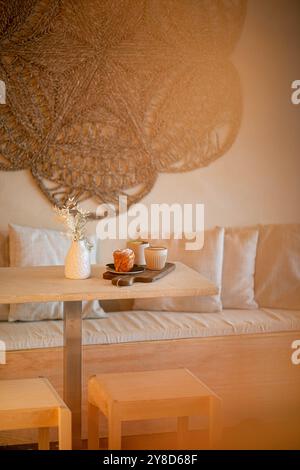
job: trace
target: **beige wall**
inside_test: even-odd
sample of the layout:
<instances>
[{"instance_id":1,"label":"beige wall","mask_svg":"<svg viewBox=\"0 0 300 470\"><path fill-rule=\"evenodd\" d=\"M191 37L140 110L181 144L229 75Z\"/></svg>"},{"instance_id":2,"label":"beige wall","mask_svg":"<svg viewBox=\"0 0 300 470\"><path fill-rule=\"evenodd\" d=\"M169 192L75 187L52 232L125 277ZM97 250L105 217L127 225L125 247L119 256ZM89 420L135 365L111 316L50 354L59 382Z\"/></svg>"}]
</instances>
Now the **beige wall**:
<instances>
[{"instance_id":1,"label":"beige wall","mask_svg":"<svg viewBox=\"0 0 300 470\"><path fill-rule=\"evenodd\" d=\"M300 0L249 0L247 16L243 34L234 55L234 61L240 72L243 87L244 109L242 125L237 141L227 154L206 168L184 174L170 175L166 174L160 175L152 192L144 199L145 203L159 202L204 203L206 212L206 226L221 225L239 225L274 222L300 222L300 107L293 106L290 101L290 86L292 81L300 78ZM58 228L50 205L38 189L28 172L0 172L0 229L5 228L9 222L38 226Z\"/></svg>"}]
</instances>

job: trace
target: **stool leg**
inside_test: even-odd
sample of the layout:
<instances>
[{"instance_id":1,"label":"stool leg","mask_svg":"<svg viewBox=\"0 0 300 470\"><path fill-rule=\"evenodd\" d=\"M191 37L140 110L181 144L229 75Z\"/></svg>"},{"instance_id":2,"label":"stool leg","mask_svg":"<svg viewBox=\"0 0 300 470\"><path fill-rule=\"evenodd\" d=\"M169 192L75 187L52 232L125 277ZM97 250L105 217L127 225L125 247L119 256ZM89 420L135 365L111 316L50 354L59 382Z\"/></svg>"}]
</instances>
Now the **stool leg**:
<instances>
[{"instance_id":1,"label":"stool leg","mask_svg":"<svg viewBox=\"0 0 300 470\"><path fill-rule=\"evenodd\" d=\"M184 450L187 448L186 445L186 440L188 432L189 424L189 417L185 416L183 417L178 417L177 420L177 448L180 450Z\"/></svg>"},{"instance_id":2,"label":"stool leg","mask_svg":"<svg viewBox=\"0 0 300 470\"><path fill-rule=\"evenodd\" d=\"M121 450L121 422L117 413L113 412L109 415L108 420L108 449L111 450Z\"/></svg>"},{"instance_id":3,"label":"stool leg","mask_svg":"<svg viewBox=\"0 0 300 470\"><path fill-rule=\"evenodd\" d=\"M49 428L45 427L46 428L39 428L38 431L38 449L41 450L49 450Z\"/></svg>"},{"instance_id":4,"label":"stool leg","mask_svg":"<svg viewBox=\"0 0 300 470\"><path fill-rule=\"evenodd\" d=\"M95 406L90 403L88 403L88 450L98 450L99 448L99 409Z\"/></svg>"},{"instance_id":5,"label":"stool leg","mask_svg":"<svg viewBox=\"0 0 300 470\"><path fill-rule=\"evenodd\" d=\"M59 445L59 450L71 450L72 448L72 434L71 413L69 409L61 407L60 409L59 407L58 419L58 423Z\"/></svg>"},{"instance_id":6,"label":"stool leg","mask_svg":"<svg viewBox=\"0 0 300 470\"><path fill-rule=\"evenodd\" d=\"M222 401L216 397L211 396L209 399L209 448L214 449L220 441L222 437Z\"/></svg>"}]
</instances>

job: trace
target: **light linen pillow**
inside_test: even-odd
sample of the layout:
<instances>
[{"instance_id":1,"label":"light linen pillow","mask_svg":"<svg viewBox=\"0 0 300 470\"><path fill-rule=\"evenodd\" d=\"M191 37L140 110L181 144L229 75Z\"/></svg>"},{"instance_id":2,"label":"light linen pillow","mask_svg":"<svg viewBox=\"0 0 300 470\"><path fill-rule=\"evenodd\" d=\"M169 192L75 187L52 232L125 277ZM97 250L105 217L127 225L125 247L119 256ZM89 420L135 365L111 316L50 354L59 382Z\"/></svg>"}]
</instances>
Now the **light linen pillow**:
<instances>
[{"instance_id":1,"label":"light linen pillow","mask_svg":"<svg viewBox=\"0 0 300 470\"><path fill-rule=\"evenodd\" d=\"M232 309L256 309L257 307L254 296L254 282L255 264L258 236L258 228L252 228L249 227L245 228L225 228L223 269L222 282L222 288L221 297L223 308Z\"/></svg>"},{"instance_id":2,"label":"light linen pillow","mask_svg":"<svg viewBox=\"0 0 300 470\"><path fill-rule=\"evenodd\" d=\"M221 287L224 241L224 229L218 227L204 232L204 245L202 249L197 251L191 251L185 250L185 240L165 240L159 242L168 248L168 261L180 261L199 272L216 285L220 291ZM147 310L185 312L204 313L209 313L218 312L222 310L220 294L212 296L175 297L171 297L152 299L136 299L134 303L134 309L139 310Z\"/></svg>"},{"instance_id":3,"label":"light linen pillow","mask_svg":"<svg viewBox=\"0 0 300 470\"><path fill-rule=\"evenodd\" d=\"M259 236L256 261L255 286L255 290L256 300L260 307L265 307L283 309L300 309L300 224L283 224L281 225L263 225L259 226Z\"/></svg>"},{"instance_id":4,"label":"light linen pillow","mask_svg":"<svg viewBox=\"0 0 300 470\"><path fill-rule=\"evenodd\" d=\"M13 225L9 225L9 239L10 265L14 267L19 266L28 266L63 265L68 250L70 246L70 239L63 233L54 230L50 230ZM63 318L63 302L48 302L46 303L38 303L16 304L11 304L8 321L28 321L55 320ZM83 318L102 318L107 316L96 299L95 301L83 302ZM91 262L95 263L95 243L91 255Z\"/></svg>"},{"instance_id":5,"label":"light linen pillow","mask_svg":"<svg viewBox=\"0 0 300 470\"><path fill-rule=\"evenodd\" d=\"M8 236L7 232L2 232L1 230L0 235L0 267L8 267L9 265L8 248ZM0 304L0 322L3 321L8 321L9 311L9 304Z\"/></svg>"}]
</instances>

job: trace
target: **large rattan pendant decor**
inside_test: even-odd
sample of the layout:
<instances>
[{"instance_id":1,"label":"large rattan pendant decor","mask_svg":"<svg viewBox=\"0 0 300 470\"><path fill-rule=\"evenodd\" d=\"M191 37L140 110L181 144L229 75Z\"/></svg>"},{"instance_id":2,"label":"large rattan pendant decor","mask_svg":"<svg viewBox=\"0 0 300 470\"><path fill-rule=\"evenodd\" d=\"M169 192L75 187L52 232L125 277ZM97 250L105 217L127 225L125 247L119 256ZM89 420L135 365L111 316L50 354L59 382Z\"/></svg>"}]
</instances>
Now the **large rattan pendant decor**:
<instances>
[{"instance_id":1,"label":"large rattan pendant decor","mask_svg":"<svg viewBox=\"0 0 300 470\"><path fill-rule=\"evenodd\" d=\"M138 201L151 190L159 172L182 172L206 166L224 154L235 140L241 119L241 88L238 74L230 58L242 29L246 10L246 0L1 0L0 5L0 78L6 85L6 104L0 106L0 170L8 171L28 169L43 192L52 203L60 205L70 196L79 195L81 200L93 198L98 202L117 203L118 195L128 194L130 203Z\"/></svg>"}]
</instances>

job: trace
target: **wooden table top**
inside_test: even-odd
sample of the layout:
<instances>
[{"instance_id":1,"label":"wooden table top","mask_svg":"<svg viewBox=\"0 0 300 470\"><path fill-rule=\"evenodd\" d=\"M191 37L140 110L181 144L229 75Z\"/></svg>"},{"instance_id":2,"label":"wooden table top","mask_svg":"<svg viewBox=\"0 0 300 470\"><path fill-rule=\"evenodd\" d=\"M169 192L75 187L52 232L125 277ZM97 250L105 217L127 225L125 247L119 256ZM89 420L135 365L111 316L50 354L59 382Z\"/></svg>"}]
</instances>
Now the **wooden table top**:
<instances>
[{"instance_id":1,"label":"wooden table top","mask_svg":"<svg viewBox=\"0 0 300 470\"><path fill-rule=\"evenodd\" d=\"M113 286L110 280L104 280L101 275L106 270L105 266L93 265L91 278L84 280L69 280L64 277L64 266L29 267L17 268L0 268L0 303L16 303L62 301L95 300L149 298L171 296L205 296L218 294L216 286L194 270L177 261L176 269L165 277L153 283L137 283L129 287L119 287Z\"/></svg>"}]
</instances>

